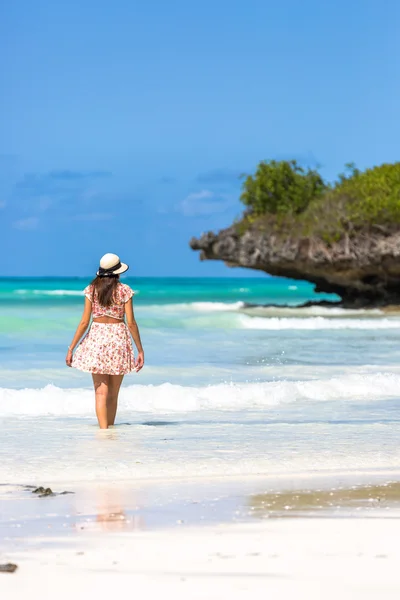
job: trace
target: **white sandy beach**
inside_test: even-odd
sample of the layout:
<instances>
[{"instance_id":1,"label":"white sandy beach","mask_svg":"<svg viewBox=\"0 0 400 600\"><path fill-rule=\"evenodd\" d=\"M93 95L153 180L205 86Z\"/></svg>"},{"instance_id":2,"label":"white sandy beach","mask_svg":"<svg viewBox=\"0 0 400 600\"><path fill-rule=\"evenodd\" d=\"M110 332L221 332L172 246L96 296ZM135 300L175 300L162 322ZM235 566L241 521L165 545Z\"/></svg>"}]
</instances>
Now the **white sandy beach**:
<instances>
[{"instance_id":1,"label":"white sandy beach","mask_svg":"<svg viewBox=\"0 0 400 600\"><path fill-rule=\"evenodd\" d=\"M2 574L0 582L1 597L8 600L32 599L109 598L155 597L206 599L267 598L330 599L339 598L353 600L398 599L400 591L399 548L400 521L391 519L301 519L274 520L255 524L218 525L211 527L124 533L99 531L80 537L77 543L67 538L53 539L41 549L28 548L1 558L17 561L19 568L15 574Z\"/></svg>"},{"instance_id":2,"label":"white sandy beach","mask_svg":"<svg viewBox=\"0 0 400 600\"><path fill-rule=\"evenodd\" d=\"M109 598L112 593L122 598L142 597L147 598L166 597L199 599L242 598L282 598L319 599L342 598L354 600L397 599L400 593L400 550L397 539L400 532L400 485L383 473L375 476L375 485L364 484L372 475L358 474L359 485L348 486L348 481L358 477L354 474L344 474L340 477L293 478L291 482L265 479L192 481L102 483L97 485L69 485L76 493L40 498L22 486L2 486L0 563L12 562L18 565L17 572L0 574L1 599L11 600L84 597Z\"/></svg>"}]
</instances>

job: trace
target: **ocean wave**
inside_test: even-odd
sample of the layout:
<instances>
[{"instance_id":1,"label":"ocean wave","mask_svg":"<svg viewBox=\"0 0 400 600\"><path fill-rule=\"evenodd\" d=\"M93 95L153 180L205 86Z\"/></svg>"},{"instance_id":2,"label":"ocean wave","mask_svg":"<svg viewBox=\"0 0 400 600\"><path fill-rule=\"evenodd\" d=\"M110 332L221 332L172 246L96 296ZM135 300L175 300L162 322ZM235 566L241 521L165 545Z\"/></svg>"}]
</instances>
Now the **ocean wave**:
<instances>
[{"instance_id":1,"label":"ocean wave","mask_svg":"<svg viewBox=\"0 0 400 600\"><path fill-rule=\"evenodd\" d=\"M329 307L325 306L315 305L306 307L298 306L244 306L243 312L249 316L270 317L310 317L317 316L330 318L337 317L347 318L348 317L381 317L386 314L380 309L351 309L333 306Z\"/></svg>"},{"instance_id":2,"label":"ocean wave","mask_svg":"<svg viewBox=\"0 0 400 600\"><path fill-rule=\"evenodd\" d=\"M245 315L238 315L239 326L244 329L284 330L339 330L354 329L365 330L388 329L400 329L400 319L396 318L376 318L372 319L362 318L326 318L321 316L317 317L299 318L293 317L284 318L272 317L268 318L264 317L252 317Z\"/></svg>"},{"instance_id":3,"label":"ocean wave","mask_svg":"<svg viewBox=\"0 0 400 600\"><path fill-rule=\"evenodd\" d=\"M83 296L83 290L70 290L58 289L54 290L26 289L17 289L12 293L20 295L33 295L38 296L36 295L51 296ZM134 294L138 295L140 293L138 290L134 290Z\"/></svg>"},{"instance_id":4,"label":"ocean wave","mask_svg":"<svg viewBox=\"0 0 400 600\"><path fill-rule=\"evenodd\" d=\"M147 310L155 310L159 312L161 307L163 311L178 312L201 312L205 313L222 312L240 313L252 318L253 323L272 321L270 319L287 317L288 320L294 321L295 316L303 320L312 317L324 317L328 319L340 317L341 318L360 318L369 317L377 320L386 314L379 309L346 309L339 307L313 306L309 307L285 306L248 306L244 301L228 302L196 301L194 302L162 304L155 304L141 305ZM260 317L260 321L256 321L253 317ZM391 317L387 320L393 321L395 317Z\"/></svg>"},{"instance_id":5,"label":"ocean wave","mask_svg":"<svg viewBox=\"0 0 400 600\"><path fill-rule=\"evenodd\" d=\"M159 312L161 307L163 311L172 311L170 312L183 311L208 312L227 312L238 311L246 305L242 301L232 302L211 302L205 301L203 302L173 303L171 304L157 304L145 305L146 310L156 309Z\"/></svg>"},{"instance_id":6,"label":"ocean wave","mask_svg":"<svg viewBox=\"0 0 400 600\"><path fill-rule=\"evenodd\" d=\"M122 389L120 399L120 408L122 412L166 414L205 411L266 410L273 407L299 403L335 401L365 402L398 397L400 388L400 375L389 373L377 373L369 375L356 374L339 376L335 378L310 380L231 384L226 383L202 387L183 386L166 383L159 385L140 385L130 386ZM20 415L38 416L45 415L53 416L72 415L89 416L93 414L93 391L89 389L62 389L50 384L41 389L14 389L0 388L0 413L2 417Z\"/></svg>"},{"instance_id":7,"label":"ocean wave","mask_svg":"<svg viewBox=\"0 0 400 600\"><path fill-rule=\"evenodd\" d=\"M83 296L83 290L70 290L58 289L54 290L26 289L16 289L13 294L24 295L33 295L56 296Z\"/></svg>"}]
</instances>

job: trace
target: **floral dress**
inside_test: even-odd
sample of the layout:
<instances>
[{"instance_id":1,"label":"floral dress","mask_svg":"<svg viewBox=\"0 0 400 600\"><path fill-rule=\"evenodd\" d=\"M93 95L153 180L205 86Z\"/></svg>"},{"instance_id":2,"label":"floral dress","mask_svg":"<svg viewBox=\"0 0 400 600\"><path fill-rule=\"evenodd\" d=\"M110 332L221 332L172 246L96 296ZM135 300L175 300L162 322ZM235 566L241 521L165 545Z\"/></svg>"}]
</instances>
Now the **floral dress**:
<instances>
[{"instance_id":1,"label":"floral dress","mask_svg":"<svg viewBox=\"0 0 400 600\"><path fill-rule=\"evenodd\" d=\"M72 366L82 371L98 374L123 375L134 371L135 367L132 340L127 326L124 321L110 323L100 323L92 322L90 329L79 345L74 354L72 362ZM84 291L85 296L92 302L92 314L93 318L108 316L120 319L124 319L125 304L134 294L133 290L126 284L118 283L114 296L112 305L108 307L101 306L98 301L97 294L90 284Z\"/></svg>"}]
</instances>

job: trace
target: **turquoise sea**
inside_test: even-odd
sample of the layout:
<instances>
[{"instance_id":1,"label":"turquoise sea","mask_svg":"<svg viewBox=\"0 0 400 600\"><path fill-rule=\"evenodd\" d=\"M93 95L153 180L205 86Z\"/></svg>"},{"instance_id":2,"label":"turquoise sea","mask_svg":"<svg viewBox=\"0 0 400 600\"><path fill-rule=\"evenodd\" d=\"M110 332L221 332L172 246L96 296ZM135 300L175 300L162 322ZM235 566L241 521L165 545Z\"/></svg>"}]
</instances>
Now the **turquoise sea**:
<instances>
[{"instance_id":1,"label":"turquoise sea","mask_svg":"<svg viewBox=\"0 0 400 600\"><path fill-rule=\"evenodd\" d=\"M204 384L246 380L247 367L266 364L270 361L282 360L283 347L265 347L259 336L265 324L280 326L278 320L258 322L243 313L242 309L245 303L258 304L295 304L302 303L314 297L311 285L267 278L253 279L237 279L123 278L135 290L134 307L145 345L147 366L140 376L140 381L155 383L167 382ZM27 386L42 386L50 383L61 387L90 385L87 375L64 369L64 355L80 317L83 305L82 291L91 279L6 279L0 280L0 350L2 354L2 368L0 372L1 387L21 388ZM272 337L261 333L262 338Z\"/></svg>"},{"instance_id":2,"label":"turquoise sea","mask_svg":"<svg viewBox=\"0 0 400 600\"><path fill-rule=\"evenodd\" d=\"M84 307L82 291L91 278L32 278L0 279L0 411L3 435L0 441L0 481L20 481L22 468L26 484L47 473L48 479L78 480L84 478L113 478L202 475L267 473L396 469L399 464L400 318L375 311L353 311L324 307L298 308L303 302L330 297L314 294L311 284L261 276L257 278L123 278L135 290L134 307L145 350L146 364L141 373L127 376L121 394L119 415L111 452L98 442L90 375L64 367L65 354Z\"/></svg>"}]
</instances>

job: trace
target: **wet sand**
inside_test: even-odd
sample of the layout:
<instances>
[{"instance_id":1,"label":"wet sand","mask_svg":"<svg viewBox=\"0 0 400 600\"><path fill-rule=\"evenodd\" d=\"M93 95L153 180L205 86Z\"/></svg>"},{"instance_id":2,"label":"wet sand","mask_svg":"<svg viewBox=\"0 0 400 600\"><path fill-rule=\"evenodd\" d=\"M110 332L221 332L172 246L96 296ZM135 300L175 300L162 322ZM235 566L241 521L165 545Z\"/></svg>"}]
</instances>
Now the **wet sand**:
<instances>
[{"instance_id":1,"label":"wet sand","mask_svg":"<svg viewBox=\"0 0 400 600\"><path fill-rule=\"evenodd\" d=\"M70 486L68 490L54 488L54 492L71 491L75 493L40 498L25 486L1 486L0 563L12 562L19 566L15 573L0 574L2 597L12 600L29 597L43 599L80 597L95 593L98 599L117 593L123 598L139 593L148 598L159 596L182 598L240 598L291 597L312 599L347 598L352 599L399 598L400 576L398 569L400 554L397 538L400 533L400 483L381 474L381 482L350 484L348 474L334 480L330 478L285 481L257 479L227 481L128 483Z\"/></svg>"}]
</instances>

